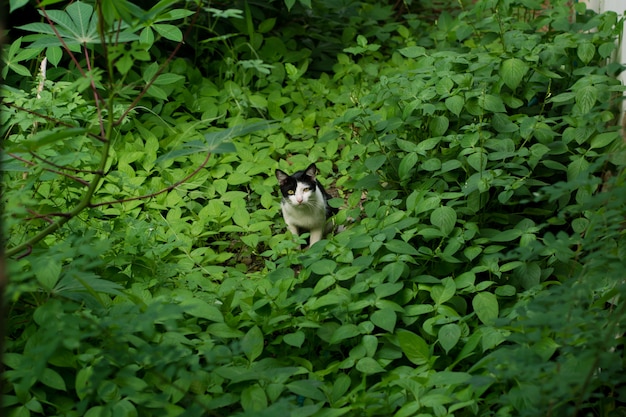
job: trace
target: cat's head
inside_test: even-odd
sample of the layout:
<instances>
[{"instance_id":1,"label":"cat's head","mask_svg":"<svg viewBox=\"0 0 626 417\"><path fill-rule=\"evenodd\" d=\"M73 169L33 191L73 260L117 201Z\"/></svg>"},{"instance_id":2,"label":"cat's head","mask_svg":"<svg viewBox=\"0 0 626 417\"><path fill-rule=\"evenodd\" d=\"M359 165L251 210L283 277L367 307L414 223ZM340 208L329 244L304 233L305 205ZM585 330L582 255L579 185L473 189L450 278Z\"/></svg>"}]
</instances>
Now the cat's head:
<instances>
[{"instance_id":1,"label":"cat's head","mask_svg":"<svg viewBox=\"0 0 626 417\"><path fill-rule=\"evenodd\" d=\"M315 164L311 164L308 168L290 175L279 169L277 169L275 173L279 183L282 194L285 200L294 206L307 204L315 195L317 184L315 177L318 171Z\"/></svg>"}]
</instances>

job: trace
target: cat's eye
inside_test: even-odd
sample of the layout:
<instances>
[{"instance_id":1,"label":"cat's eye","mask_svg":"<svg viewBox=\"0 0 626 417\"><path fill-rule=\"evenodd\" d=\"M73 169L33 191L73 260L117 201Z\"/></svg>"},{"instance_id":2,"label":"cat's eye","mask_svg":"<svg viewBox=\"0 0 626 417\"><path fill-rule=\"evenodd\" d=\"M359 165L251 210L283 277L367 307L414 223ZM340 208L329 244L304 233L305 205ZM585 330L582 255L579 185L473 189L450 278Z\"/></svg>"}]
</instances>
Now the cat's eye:
<instances>
[{"instance_id":1,"label":"cat's eye","mask_svg":"<svg viewBox=\"0 0 626 417\"><path fill-rule=\"evenodd\" d=\"M288 190L287 194L288 193L290 195L294 195L295 193L295 191L293 190Z\"/></svg>"},{"instance_id":2,"label":"cat's eye","mask_svg":"<svg viewBox=\"0 0 626 417\"><path fill-rule=\"evenodd\" d=\"M307 187L303 188L304 193L305 192L307 192L311 189L308 187Z\"/></svg>"}]
</instances>

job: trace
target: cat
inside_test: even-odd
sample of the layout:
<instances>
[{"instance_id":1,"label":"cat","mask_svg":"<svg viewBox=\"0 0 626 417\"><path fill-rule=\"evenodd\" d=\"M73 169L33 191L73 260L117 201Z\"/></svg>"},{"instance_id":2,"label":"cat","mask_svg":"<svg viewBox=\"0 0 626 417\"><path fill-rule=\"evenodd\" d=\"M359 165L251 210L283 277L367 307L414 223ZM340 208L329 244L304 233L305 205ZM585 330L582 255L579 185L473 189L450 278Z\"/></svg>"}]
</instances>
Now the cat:
<instances>
[{"instance_id":1,"label":"cat","mask_svg":"<svg viewBox=\"0 0 626 417\"><path fill-rule=\"evenodd\" d=\"M318 169L314 163L303 170L290 175L279 169L275 171L282 195L281 207L284 220L289 230L295 237L306 231L310 232L309 241L309 247L320 240L333 229L333 223L326 221L338 211L329 205L328 201L331 197L316 179Z\"/></svg>"}]
</instances>

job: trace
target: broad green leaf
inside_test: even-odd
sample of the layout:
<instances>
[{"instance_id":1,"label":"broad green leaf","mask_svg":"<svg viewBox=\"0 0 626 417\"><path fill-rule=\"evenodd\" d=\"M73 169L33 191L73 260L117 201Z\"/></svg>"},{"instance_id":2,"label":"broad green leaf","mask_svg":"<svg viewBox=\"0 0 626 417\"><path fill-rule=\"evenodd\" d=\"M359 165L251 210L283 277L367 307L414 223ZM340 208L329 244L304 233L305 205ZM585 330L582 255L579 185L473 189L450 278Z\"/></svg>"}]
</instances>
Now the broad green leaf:
<instances>
[{"instance_id":1,"label":"broad green leaf","mask_svg":"<svg viewBox=\"0 0 626 417\"><path fill-rule=\"evenodd\" d=\"M617 44L614 42L604 42L598 49L598 51L600 55L603 59L611 56L617 47Z\"/></svg>"},{"instance_id":2,"label":"broad green leaf","mask_svg":"<svg viewBox=\"0 0 626 417\"><path fill-rule=\"evenodd\" d=\"M295 331L297 332L287 334L283 336L283 341L288 344L295 347L301 347L305 340L305 336L304 332L300 331Z\"/></svg>"},{"instance_id":3,"label":"broad green leaf","mask_svg":"<svg viewBox=\"0 0 626 417\"><path fill-rule=\"evenodd\" d=\"M438 227L444 235L449 235L453 230L457 220L457 216L456 212L453 208L446 206L440 206L434 210L431 214L430 219L431 224Z\"/></svg>"},{"instance_id":4,"label":"broad green leaf","mask_svg":"<svg viewBox=\"0 0 626 417\"><path fill-rule=\"evenodd\" d=\"M57 66L59 63L63 55L63 52L60 46L51 46L46 49L46 56L48 60L52 65Z\"/></svg>"},{"instance_id":5,"label":"broad green leaf","mask_svg":"<svg viewBox=\"0 0 626 417\"><path fill-rule=\"evenodd\" d=\"M495 242L506 242L513 241L517 239L521 236L523 232L521 230L517 229L508 229L510 230L505 230L498 233L491 237L491 240Z\"/></svg>"},{"instance_id":6,"label":"broad green leaf","mask_svg":"<svg viewBox=\"0 0 626 417\"><path fill-rule=\"evenodd\" d=\"M456 285L453 279L448 277L443 279L442 282L443 285L436 285L432 287L430 293L431 297L436 304L440 305L450 300L454 295L456 291Z\"/></svg>"},{"instance_id":7,"label":"broad green leaf","mask_svg":"<svg viewBox=\"0 0 626 417\"><path fill-rule=\"evenodd\" d=\"M145 27L141 32L139 37L139 41L143 48L149 49L153 44L155 40L155 38L153 30L149 27Z\"/></svg>"},{"instance_id":8,"label":"broad green leaf","mask_svg":"<svg viewBox=\"0 0 626 417\"><path fill-rule=\"evenodd\" d=\"M195 317L203 318L210 321L217 322L223 322L224 318L221 311L214 305L212 305L205 301L198 298L193 298L189 297L182 300L179 305L184 309L185 313Z\"/></svg>"},{"instance_id":9,"label":"broad green leaf","mask_svg":"<svg viewBox=\"0 0 626 417\"><path fill-rule=\"evenodd\" d=\"M574 157L572 162L568 165L567 170L567 177L570 182L588 173L590 165L583 155L579 155Z\"/></svg>"},{"instance_id":10,"label":"broad green leaf","mask_svg":"<svg viewBox=\"0 0 626 417\"><path fill-rule=\"evenodd\" d=\"M595 149L602 148L612 143L621 138L621 133L614 131L616 132L608 132L599 134L592 138L590 142L590 149Z\"/></svg>"},{"instance_id":11,"label":"broad green leaf","mask_svg":"<svg viewBox=\"0 0 626 417\"><path fill-rule=\"evenodd\" d=\"M424 339L417 335L407 330L399 330L397 335L399 344L406 357L415 365L423 365L427 363L430 358L430 351L428 345Z\"/></svg>"},{"instance_id":12,"label":"broad green leaf","mask_svg":"<svg viewBox=\"0 0 626 417\"><path fill-rule=\"evenodd\" d=\"M244 411L248 413L254 412L258 412L267 408L268 400L264 390L257 384L253 384L255 385L248 386L243 389L241 393L241 405Z\"/></svg>"},{"instance_id":13,"label":"broad green leaf","mask_svg":"<svg viewBox=\"0 0 626 417\"><path fill-rule=\"evenodd\" d=\"M410 152L402 159L399 165L398 172L401 180L405 180L410 178L412 170L416 164L418 160L418 155L414 152Z\"/></svg>"},{"instance_id":14,"label":"broad green leaf","mask_svg":"<svg viewBox=\"0 0 626 417\"><path fill-rule=\"evenodd\" d=\"M43 384L49 387L57 390L66 391L66 385L64 380L59 373L54 370L50 368L45 368L42 373L41 377L39 379Z\"/></svg>"},{"instance_id":15,"label":"broad green leaf","mask_svg":"<svg viewBox=\"0 0 626 417\"><path fill-rule=\"evenodd\" d=\"M500 70L500 74L504 82L507 86L513 90L517 88L522 81L528 70L528 65L521 60L517 58L511 58L502 62Z\"/></svg>"},{"instance_id":16,"label":"broad green leaf","mask_svg":"<svg viewBox=\"0 0 626 417\"><path fill-rule=\"evenodd\" d=\"M322 385L321 381L309 379L304 380L299 380L288 383L286 386L290 391L297 395L300 395L306 398L310 398L317 401L326 401L326 397L320 389L321 384Z\"/></svg>"},{"instance_id":17,"label":"broad green leaf","mask_svg":"<svg viewBox=\"0 0 626 417\"><path fill-rule=\"evenodd\" d=\"M313 290L313 294L316 295L330 287L336 282L335 277L331 275L326 275L324 276L318 280Z\"/></svg>"},{"instance_id":18,"label":"broad green leaf","mask_svg":"<svg viewBox=\"0 0 626 417\"><path fill-rule=\"evenodd\" d=\"M186 78L182 76L177 74L169 73L163 73L165 74L160 74L154 82L154 84L159 85L171 85L177 82L182 81Z\"/></svg>"},{"instance_id":19,"label":"broad green leaf","mask_svg":"<svg viewBox=\"0 0 626 417\"><path fill-rule=\"evenodd\" d=\"M28 0L10 0L10 3L9 1L10 6L9 13L12 13L13 11L18 9L22 7L28 3Z\"/></svg>"},{"instance_id":20,"label":"broad green leaf","mask_svg":"<svg viewBox=\"0 0 626 417\"><path fill-rule=\"evenodd\" d=\"M393 333L396 323L397 317L396 312L391 309L386 308L386 309L377 310L370 316L370 320L377 326L391 333Z\"/></svg>"},{"instance_id":21,"label":"broad green leaf","mask_svg":"<svg viewBox=\"0 0 626 417\"><path fill-rule=\"evenodd\" d=\"M368 357L363 358L359 359L356 365L356 369L360 372L369 375L382 372L385 372L385 370L375 359Z\"/></svg>"},{"instance_id":22,"label":"broad green leaf","mask_svg":"<svg viewBox=\"0 0 626 417\"><path fill-rule=\"evenodd\" d=\"M311 271L319 275L324 275L331 274L335 270L337 266L336 262L330 259L320 259L311 265Z\"/></svg>"},{"instance_id":23,"label":"broad green leaf","mask_svg":"<svg viewBox=\"0 0 626 417\"><path fill-rule=\"evenodd\" d=\"M447 354L456 344L457 344L460 338L461 334L461 328L455 323L444 324L439 330L438 333L438 339L441 345Z\"/></svg>"},{"instance_id":24,"label":"broad green leaf","mask_svg":"<svg viewBox=\"0 0 626 417\"><path fill-rule=\"evenodd\" d=\"M63 128L57 128L49 130L42 130L30 138L18 144L18 149L21 149L29 151L34 151L44 146L57 142L57 141L84 135L88 130L84 128L69 128L65 127Z\"/></svg>"},{"instance_id":25,"label":"broad green leaf","mask_svg":"<svg viewBox=\"0 0 626 417\"><path fill-rule=\"evenodd\" d=\"M346 339L352 338L358 336L360 332L357 326L353 324L344 324L337 328L333 333L330 339L330 344L335 344L340 342Z\"/></svg>"},{"instance_id":26,"label":"broad green leaf","mask_svg":"<svg viewBox=\"0 0 626 417\"><path fill-rule=\"evenodd\" d=\"M429 127L431 135L436 137L444 135L448 129L449 125L449 119L445 116L442 115L440 116L433 117L430 121Z\"/></svg>"},{"instance_id":27,"label":"broad green leaf","mask_svg":"<svg viewBox=\"0 0 626 417\"><path fill-rule=\"evenodd\" d=\"M75 390L77 395L79 399L84 399L93 389L90 382L94 372L93 366L86 366L78 370L75 381Z\"/></svg>"},{"instance_id":28,"label":"broad green leaf","mask_svg":"<svg viewBox=\"0 0 626 417\"><path fill-rule=\"evenodd\" d=\"M176 26L168 24L154 24L152 27L155 31L163 37L171 41L178 42L182 42L183 38L183 34L181 30Z\"/></svg>"},{"instance_id":29,"label":"broad green leaf","mask_svg":"<svg viewBox=\"0 0 626 417\"><path fill-rule=\"evenodd\" d=\"M416 58L420 56L425 56L426 52L425 48L420 46L410 46L398 50L399 53L408 58Z\"/></svg>"},{"instance_id":30,"label":"broad green leaf","mask_svg":"<svg viewBox=\"0 0 626 417\"><path fill-rule=\"evenodd\" d=\"M491 112L506 112L506 109L502 100L499 96L497 96L490 94L486 94L479 97L479 105L484 109Z\"/></svg>"},{"instance_id":31,"label":"broad green leaf","mask_svg":"<svg viewBox=\"0 0 626 417\"><path fill-rule=\"evenodd\" d=\"M454 82L448 77L443 78L437 82L436 87L437 94L441 96L445 96L449 94L451 90L454 86Z\"/></svg>"},{"instance_id":32,"label":"broad green leaf","mask_svg":"<svg viewBox=\"0 0 626 417\"><path fill-rule=\"evenodd\" d=\"M385 162L387 158L385 155L377 155L367 158L365 161L365 165L369 170L374 172L378 170Z\"/></svg>"},{"instance_id":33,"label":"broad green leaf","mask_svg":"<svg viewBox=\"0 0 626 417\"><path fill-rule=\"evenodd\" d=\"M593 43L589 42L583 42L578 45L577 51L577 55L584 64L588 64L593 58L595 54L596 49Z\"/></svg>"},{"instance_id":34,"label":"broad green leaf","mask_svg":"<svg viewBox=\"0 0 626 417\"><path fill-rule=\"evenodd\" d=\"M262 332L258 326L254 326L249 330L241 340L241 347L244 353L251 363L256 359L262 354L264 347L264 338Z\"/></svg>"},{"instance_id":35,"label":"broad green leaf","mask_svg":"<svg viewBox=\"0 0 626 417\"><path fill-rule=\"evenodd\" d=\"M33 263L33 267L35 276L43 288L49 291L55 287L61 276L62 268L59 260L51 257L52 258L40 258Z\"/></svg>"},{"instance_id":36,"label":"broad green leaf","mask_svg":"<svg viewBox=\"0 0 626 417\"><path fill-rule=\"evenodd\" d=\"M487 292L481 292L476 294L472 300L472 305L476 314L482 323L487 325L491 325L499 315L499 308L497 298L494 294Z\"/></svg>"},{"instance_id":37,"label":"broad green leaf","mask_svg":"<svg viewBox=\"0 0 626 417\"><path fill-rule=\"evenodd\" d=\"M579 109L580 113L584 114L589 113L597 101L597 97L598 95L597 91L597 87L592 85L588 85L580 88L576 92L575 99Z\"/></svg>"},{"instance_id":38,"label":"broad green leaf","mask_svg":"<svg viewBox=\"0 0 626 417\"><path fill-rule=\"evenodd\" d=\"M445 103L446 108L451 112L457 116L459 116L462 110L465 103L465 101L463 97L459 95L456 95L446 98Z\"/></svg>"},{"instance_id":39,"label":"broad green leaf","mask_svg":"<svg viewBox=\"0 0 626 417\"><path fill-rule=\"evenodd\" d=\"M417 251L414 246L406 242L399 240L395 239L391 241L386 243L385 242L385 247L391 252L399 254L416 255L420 254Z\"/></svg>"},{"instance_id":40,"label":"broad green leaf","mask_svg":"<svg viewBox=\"0 0 626 417\"><path fill-rule=\"evenodd\" d=\"M375 287L374 291L377 297L382 298L388 297L388 296L396 294L404 288L404 283L400 282L401 283L384 283L380 284Z\"/></svg>"}]
</instances>

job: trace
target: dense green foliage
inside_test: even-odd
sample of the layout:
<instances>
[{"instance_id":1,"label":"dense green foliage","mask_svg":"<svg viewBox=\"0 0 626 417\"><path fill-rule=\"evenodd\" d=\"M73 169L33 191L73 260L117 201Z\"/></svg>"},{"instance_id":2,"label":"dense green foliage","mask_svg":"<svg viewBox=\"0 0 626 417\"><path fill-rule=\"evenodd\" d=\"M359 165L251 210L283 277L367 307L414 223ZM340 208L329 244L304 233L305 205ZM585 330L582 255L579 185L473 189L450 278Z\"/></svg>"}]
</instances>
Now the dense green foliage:
<instances>
[{"instance_id":1,"label":"dense green foliage","mask_svg":"<svg viewBox=\"0 0 626 417\"><path fill-rule=\"evenodd\" d=\"M484 0L442 14L432 23L409 1L400 10L376 1L282 1L234 3L229 9L206 3L166 1L142 6L125 1L42 2L41 16L9 31L11 41L4 50L2 121L3 216L9 285L3 402L7 416L384 416L626 416L626 378L623 341L626 288L623 276L626 156L616 114L624 88L613 76L622 69L611 61L623 22L613 13L598 15L558 0L546 9L540 0ZM280 212L274 169L299 170L315 161L345 229L305 250L285 229ZM12 13L26 10L25 1L11 0Z\"/></svg>"}]
</instances>

